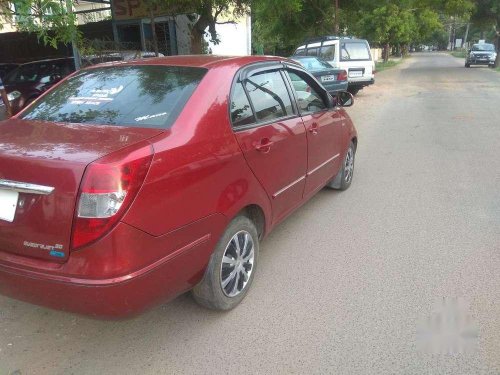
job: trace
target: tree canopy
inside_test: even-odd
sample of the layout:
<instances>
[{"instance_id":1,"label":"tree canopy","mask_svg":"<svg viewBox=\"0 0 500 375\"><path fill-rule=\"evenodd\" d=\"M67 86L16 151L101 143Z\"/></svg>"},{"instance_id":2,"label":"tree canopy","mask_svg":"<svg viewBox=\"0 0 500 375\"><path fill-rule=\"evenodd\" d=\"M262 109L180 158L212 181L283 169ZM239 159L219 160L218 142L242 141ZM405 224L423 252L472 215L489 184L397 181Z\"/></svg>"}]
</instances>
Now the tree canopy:
<instances>
[{"instance_id":1,"label":"tree canopy","mask_svg":"<svg viewBox=\"0 0 500 375\"><path fill-rule=\"evenodd\" d=\"M73 41L78 43L82 40L76 24L76 16L67 9L71 9L72 0L63 1L45 0L0 0L0 13L9 18L15 16L19 30L36 33L43 43L55 47L60 43L67 44ZM145 0L152 17L163 15L190 14L193 22L192 33L192 44L194 53L201 53L202 39L206 34L214 44L219 42L217 34L216 27L222 17L228 22L250 11L251 0Z\"/></svg>"},{"instance_id":2,"label":"tree canopy","mask_svg":"<svg viewBox=\"0 0 500 375\"><path fill-rule=\"evenodd\" d=\"M455 19L469 19L476 8L474 0L339 0L338 21L342 33L368 39L375 44L386 45L403 45L423 43L432 39L438 35L442 35L447 20L451 17ZM288 51L302 41L308 37L329 34L333 34L334 26L335 2L330 0L254 0L252 8L255 22L255 41L265 46L266 51L280 50ZM485 2L489 1L498 3L500 0L480 0Z\"/></svg>"},{"instance_id":3,"label":"tree canopy","mask_svg":"<svg viewBox=\"0 0 500 375\"><path fill-rule=\"evenodd\" d=\"M202 50L202 43L205 35L215 44L219 41L216 25L221 22L230 22L240 16L251 11L253 22L253 44L268 53L288 53L306 38L320 35L333 34L337 23L342 34L359 36L381 46L420 44L424 43L445 44L445 35L451 26L471 24L471 33L481 30L494 37L498 47L500 31L500 0L297 0L144 0L151 11L151 18L160 15L189 14L193 22L192 31L192 51L199 54ZM76 16L66 9L71 6L72 0L63 1L47 0L0 0L0 13L7 17L16 14L16 22L20 30L35 32L43 43L55 46L59 43L79 42L81 37L76 26Z\"/></svg>"}]
</instances>

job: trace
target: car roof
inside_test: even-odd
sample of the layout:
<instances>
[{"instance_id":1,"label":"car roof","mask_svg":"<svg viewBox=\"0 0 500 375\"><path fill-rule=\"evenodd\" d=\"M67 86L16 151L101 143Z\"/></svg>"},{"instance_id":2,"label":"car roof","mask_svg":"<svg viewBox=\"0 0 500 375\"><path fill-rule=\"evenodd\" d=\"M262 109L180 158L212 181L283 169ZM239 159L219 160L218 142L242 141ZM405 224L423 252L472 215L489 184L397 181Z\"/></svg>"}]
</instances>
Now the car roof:
<instances>
[{"instance_id":1,"label":"car roof","mask_svg":"<svg viewBox=\"0 0 500 375\"><path fill-rule=\"evenodd\" d=\"M315 37L306 39L298 48L300 48L310 44L317 43L321 43L329 41L344 41L352 42L365 43L368 41L365 39L360 39L350 36L322 36L318 37Z\"/></svg>"},{"instance_id":2,"label":"car roof","mask_svg":"<svg viewBox=\"0 0 500 375\"><path fill-rule=\"evenodd\" d=\"M31 61L26 63L20 64L20 66L25 65L35 64L51 62L64 61L73 60L73 58L71 57L64 57L60 58L46 59L41 60Z\"/></svg>"},{"instance_id":3,"label":"car roof","mask_svg":"<svg viewBox=\"0 0 500 375\"><path fill-rule=\"evenodd\" d=\"M135 60L123 62L124 61L108 62L91 66L87 69L91 69L106 66L137 65L181 66L190 67L196 67L209 69L224 66L233 66L242 67L253 63L271 61L279 61L290 62L290 60L286 58L274 56L228 56L206 55L179 55L175 56L170 56Z\"/></svg>"},{"instance_id":4,"label":"car roof","mask_svg":"<svg viewBox=\"0 0 500 375\"><path fill-rule=\"evenodd\" d=\"M290 59L296 60L303 59L316 59L322 61L326 61L325 59L319 56L299 55L293 55L289 57L291 58Z\"/></svg>"}]
</instances>

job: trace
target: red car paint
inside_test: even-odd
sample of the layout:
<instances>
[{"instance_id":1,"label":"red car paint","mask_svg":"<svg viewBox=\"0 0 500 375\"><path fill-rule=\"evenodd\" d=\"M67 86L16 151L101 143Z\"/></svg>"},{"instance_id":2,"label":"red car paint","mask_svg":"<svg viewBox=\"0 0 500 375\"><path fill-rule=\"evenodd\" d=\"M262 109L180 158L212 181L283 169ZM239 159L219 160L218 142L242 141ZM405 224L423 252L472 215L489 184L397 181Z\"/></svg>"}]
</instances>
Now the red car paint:
<instances>
[{"instance_id":1,"label":"red car paint","mask_svg":"<svg viewBox=\"0 0 500 375\"><path fill-rule=\"evenodd\" d=\"M216 244L231 219L249 207L261 213L264 220L263 237L337 174L350 142L357 139L355 127L343 109L332 108L304 116L299 115L243 130L233 131L228 108L232 84L242 68L271 62L292 63L285 59L262 56L230 58L207 56L187 56L152 59L118 65L152 65L202 67L208 70L170 129L86 125L22 120L24 111L11 119L0 123L0 179L26 182L54 187L54 192L48 195L19 194L19 201L14 222L0 220L0 292L8 296L58 309L102 317L122 317L136 314L151 306L189 290L200 281ZM126 155L148 147L153 151L149 168L138 193L114 226L97 239L75 249L70 245L76 226L75 212L81 192L83 176L95 160L106 160L110 155ZM61 245L63 256L55 258L39 247L26 246L25 241L34 244Z\"/></svg>"}]
</instances>

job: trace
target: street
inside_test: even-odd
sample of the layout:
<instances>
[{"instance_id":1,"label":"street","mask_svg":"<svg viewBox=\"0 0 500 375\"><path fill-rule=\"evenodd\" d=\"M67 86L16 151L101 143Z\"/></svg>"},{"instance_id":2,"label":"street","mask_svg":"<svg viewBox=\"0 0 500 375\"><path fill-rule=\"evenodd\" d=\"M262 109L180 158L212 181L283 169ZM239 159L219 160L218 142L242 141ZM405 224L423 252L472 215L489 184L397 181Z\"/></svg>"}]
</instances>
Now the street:
<instances>
[{"instance_id":1,"label":"street","mask_svg":"<svg viewBox=\"0 0 500 375\"><path fill-rule=\"evenodd\" d=\"M243 303L228 313L213 312L199 307L185 294L134 319L122 321L101 321L35 306L0 296L0 374L223 374L227 373L404 374L500 374L500 147L500 75L488 68L463 68L464 61L443 53L416 53L395 68L376 74L376 84L361 91L349 113L358 129L359 141L353 184L345 193L324 189L277 228L261 245L260 263L252 288Z\"/></svg>"}]
</instances>

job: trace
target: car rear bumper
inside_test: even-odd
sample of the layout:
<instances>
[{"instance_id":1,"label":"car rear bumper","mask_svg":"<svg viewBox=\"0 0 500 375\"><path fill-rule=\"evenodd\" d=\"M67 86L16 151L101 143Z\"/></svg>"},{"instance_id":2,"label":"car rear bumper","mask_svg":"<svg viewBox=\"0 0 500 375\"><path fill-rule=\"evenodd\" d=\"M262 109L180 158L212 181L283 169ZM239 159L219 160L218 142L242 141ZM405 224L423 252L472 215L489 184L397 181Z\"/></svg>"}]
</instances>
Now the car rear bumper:
<instances>
[{"instance_id":1,"label":"car rear bumper","mask_svg":"<svg viewBox=\"0 0 500 375\"><path fill-rule=\"evenodd\" d=\"M371 85L375 83L375 79L373 78L367 81L350 81L348 84L349 87L365 87Z\"/></svg>"},{"instance_id":2,"label":"car rear bumper","mask_svg":"<svg viewBox=\"0 0 500 375\"><path fill-rule=\"evenodd\" d=\"M495 62L496 61L486 60L470 60L466 62L471 65L493 65Z\"/></svg>"},{"instance_id":3,"label":"car rear bumper","mask_svg":"<svg viewBox=\"0 0 500 375\"><path fill-rule=\"evenodd\" d=\"M104 318L123 318L133 316L161 301L167 301L191 287L187 281L186 277L182 278L179 274L179 270L185 269L190 256L187 250L173 259L166 261L149 272L139 272L139 276L131 275L126 275L119 278L98 280L90 279L82 279L70 281L59 281L47 275L29 272L11 267L0 265L0 292L6 296L32 303L60 310Z\"/></svg>"},{"instance_id":4,"label":"car rear bumper","mask_svg":"<svg viewBox=\"0 0 500 375\"><path fill-rule=\"evenodd\" d=\"M17 261L23 257L0 251L0 293L9 297L60 310L103 318L124 318L136 315L155 304L165 302L190 289L201 280L216 241L215 237L207 227L204 219L164 236L152 237L149 242L144 240L145 234L140 235L138 230L122 223L111 233L100 248L87 248L70 255L68 262L62 265L30 258L25 262ZM129 264L130 271L125 273L107 272L109 270L125 269L123 264L132 263L134 257L130 254L130 250L143 253L147 261L143 261L140 267L133 267ZM110 251L123 254L109 258L106 247L108 241L117 245ZM130 249L120 248L120 240L132 242ZM158 248L162 251L162 256L151 256ZM95 267L91 266L93 261L88 258L100 258ZM98 263L102 266L95 272L89 272L91 268L99 268ZM212 222L221 224L221 220L214 218ZM138 241L134 243L133 237L137 237ZM81 267L77 267L74 263L80 263ZM80 274L71 271L77 269ZM154 243L157 248L151 248Z\"/></svg>"}]
</instances>

